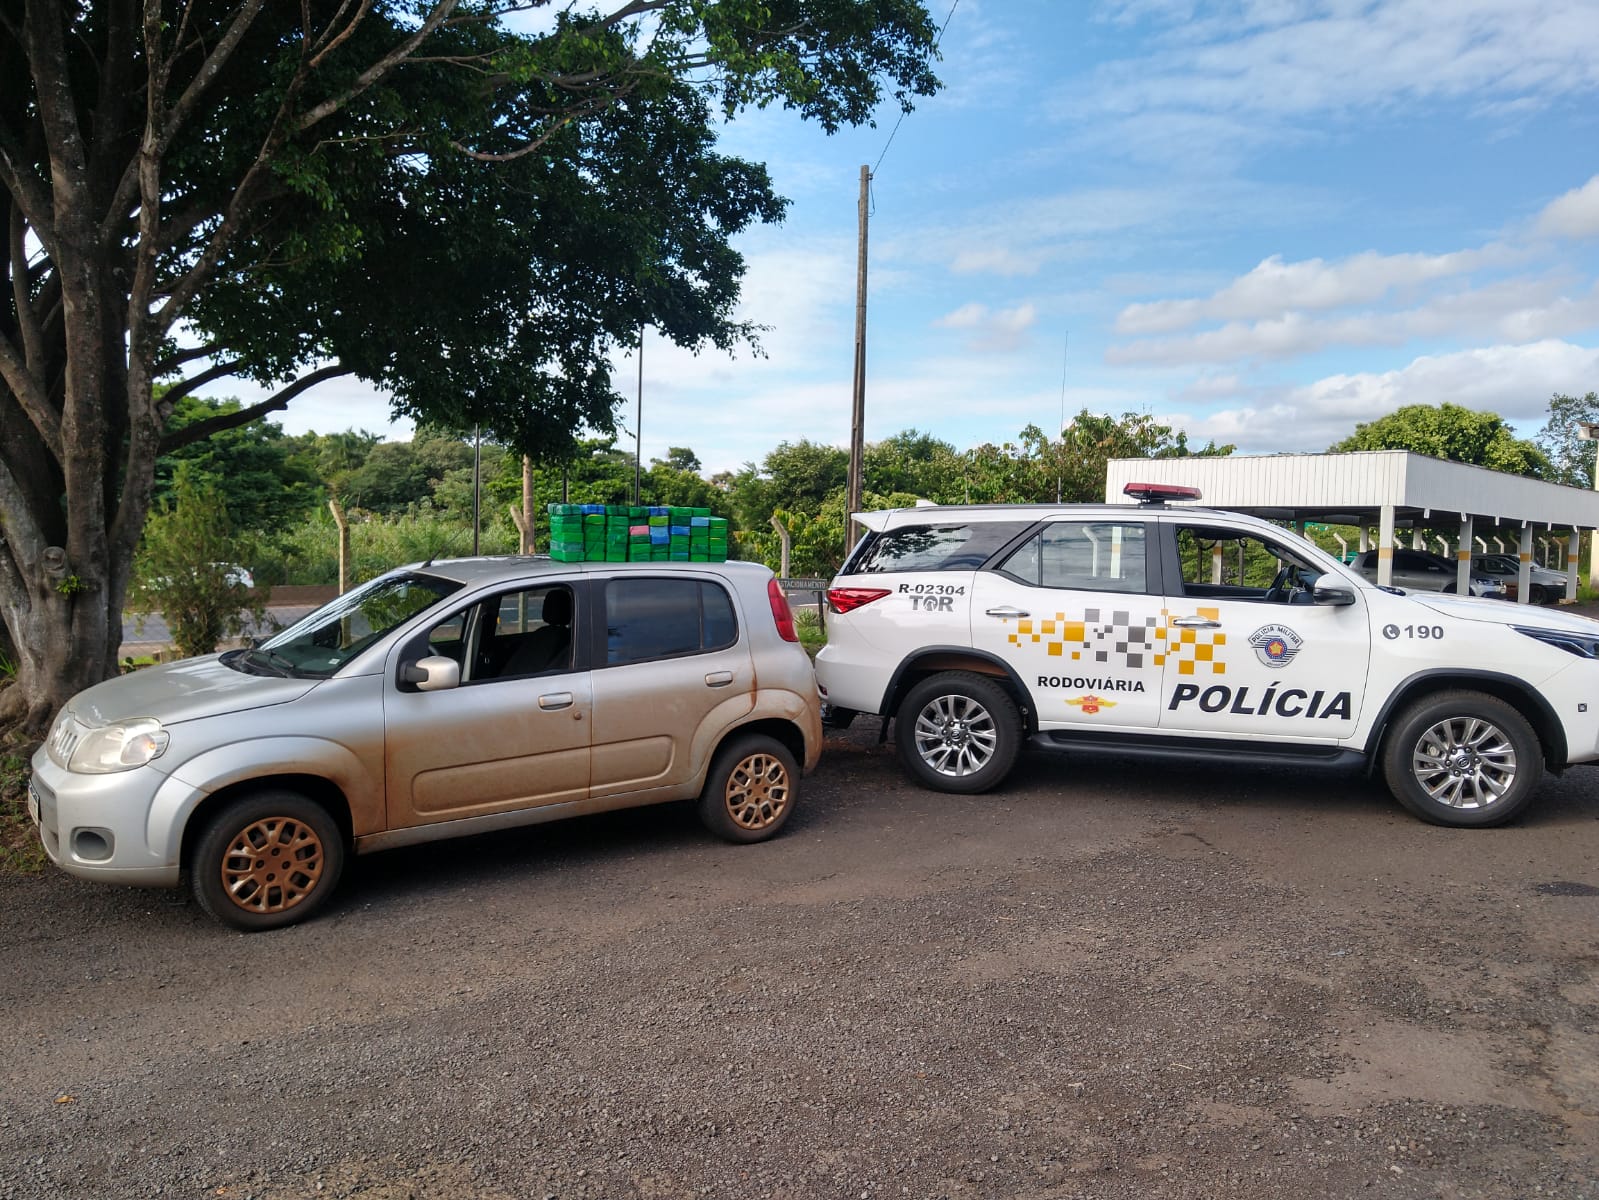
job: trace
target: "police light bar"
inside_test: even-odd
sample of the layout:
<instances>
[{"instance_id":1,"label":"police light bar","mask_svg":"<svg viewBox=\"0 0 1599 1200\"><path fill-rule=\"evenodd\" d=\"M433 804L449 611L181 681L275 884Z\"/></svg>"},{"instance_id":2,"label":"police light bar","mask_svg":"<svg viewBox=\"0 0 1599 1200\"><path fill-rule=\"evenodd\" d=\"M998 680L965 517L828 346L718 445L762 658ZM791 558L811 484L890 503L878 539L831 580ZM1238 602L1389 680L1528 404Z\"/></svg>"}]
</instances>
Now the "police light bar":
<instances>
[{"instance_id":1,"label":"police light bar","mask_svg":"<svg viewBox=\"0 0 1599 1200\"><path fill-rule=\"evenodd\" d=\"M1201 499L1201 492L1198 488L1169 484L1131 482L1124 487L1124 494L1143 504L1159 504L1169 501L1196 501Z\"/></svg>"}]
</instances>

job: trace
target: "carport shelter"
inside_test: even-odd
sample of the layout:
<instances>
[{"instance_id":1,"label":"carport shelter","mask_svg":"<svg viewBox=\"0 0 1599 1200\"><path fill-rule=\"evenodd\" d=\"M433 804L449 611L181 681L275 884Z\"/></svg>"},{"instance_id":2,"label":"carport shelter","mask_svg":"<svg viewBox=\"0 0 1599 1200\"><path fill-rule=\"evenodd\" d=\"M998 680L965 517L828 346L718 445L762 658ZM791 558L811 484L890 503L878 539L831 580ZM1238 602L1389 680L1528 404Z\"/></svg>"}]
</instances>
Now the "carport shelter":
<instances>
[{"instance_id":1,"label":"carport shelter","mask_svg":"<svg viewBox=\"0 0 1599 1200\"><path fill-rule=\"evenodd\" d=\"M1371 527L1377 527L1378 583L1390 585L1397 532L1410 529L1414 548L1425 548L1422 529L1460 526L1456 549L1459 594L1467 594L1474 540L1507 534L1517 543L1520 566L1517 602L1527 603L1535 532L1541 528L1565 539L1566 599L1576 600L1580 533L1599 529L1599 492L1553 484L1399 450L1348 453L1112 460L1107 464L1106 501L1125 502L1124 485L1135 481L1198 488L1203 506L1244 512L1286 522L1301 534L1308 522L1359 527L1361 551L1371 549Z\"/></svg>"}]
</instances>

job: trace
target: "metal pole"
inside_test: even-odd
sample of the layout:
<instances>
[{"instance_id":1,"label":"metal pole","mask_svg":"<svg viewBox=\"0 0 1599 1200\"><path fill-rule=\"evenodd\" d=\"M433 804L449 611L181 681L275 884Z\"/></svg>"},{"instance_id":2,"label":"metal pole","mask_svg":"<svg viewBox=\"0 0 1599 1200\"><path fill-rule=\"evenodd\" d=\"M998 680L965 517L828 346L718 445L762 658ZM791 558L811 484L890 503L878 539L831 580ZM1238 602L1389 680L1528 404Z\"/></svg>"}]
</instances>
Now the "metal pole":
<instances>
[{"instance_id":1,"label":"metal pole","mask_svg":"<svg viewBox=\"0 0 1599 1200\"><path fill-rule=\"evenodd\" d=\"M856 317L852 420L847 503L847 513L852 514L860 510L862 504L863 482L867 278L868 250L868 220L870 169L864 164L860 169L860 186L858 204L857 312ZM853 545L860 531L856 523L850 520L847 549Z\"/></svg>"},{"instance_id":2,"label":"metal pole","mask_svg":"<svg viewBox=\"0 0 1599 1200\"><path fill-rule=\"evenodd\" d=\"M474 429L473 511L473 555L477 556L480 551L479 541L480 531L480 496L481 450L480 425L475 424Z\"/></svg>"},{"instance_id":3,"label":"metal pole","mask_svg":"<svg viewBox=\"0 0 1599 1200\"><path fill-rule=\"evenodd\" d=\"M642 386L643 380L644 334L646 326L641 324L638 357L638 373L635 430L635 474L633 500L635 506L640 505L641 459Z\"/></svg>"}]
</instances>

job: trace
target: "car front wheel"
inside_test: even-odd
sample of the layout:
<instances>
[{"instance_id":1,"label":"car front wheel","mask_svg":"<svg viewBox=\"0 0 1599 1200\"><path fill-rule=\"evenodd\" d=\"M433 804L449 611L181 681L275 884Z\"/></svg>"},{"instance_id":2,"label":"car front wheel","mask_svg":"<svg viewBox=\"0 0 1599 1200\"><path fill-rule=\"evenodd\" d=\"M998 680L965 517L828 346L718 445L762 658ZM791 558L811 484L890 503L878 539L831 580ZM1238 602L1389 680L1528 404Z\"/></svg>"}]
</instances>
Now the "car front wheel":
<instances>
[{"instance_id":1,"label":"car front wheel","mask_svg":"<svg viewBox=\"0 0 1599 1200\"><path fill-rule=\"evenodd\" d=\"M1484 827L1502 824L1517 816L1530 801L1543 773L1542 749L1535 731L1516 709L1496 697L1469 691L1450 691L1419 699L1398 715L1387 737L1383 755L1384 776L1392 793L1412 814L1435 824L1462 827Z\"/></svg>"},{"instance_id":2,"label":"car front wheel","mask_svg":"<svg viewBox=\"0 0 1599 1200\"><path fill-rule=\"evenodd\" d=\"M981 675L956 670L931 676L910 689L897 712L895 732L896 747L902 763L912 777L926 786L946 792L972 794L988 791L1003 781L1017 760L1022 736L1021 721L1015 701L1001 686Z\"/></svg>"},{"instance_id":3,"label":"car front wheel","mask_svg":"<svg viewBox=\"0 0 1599 1200\"><path fill-rule=\"evenodd\" d=\"M336 822L325 809L299 793L274 790L254 793L231 802L211 820L196 843L190 866L190 888L199 906L220 922L245 931L260 931L289 925L308 918L324 905L342 873L345 854L343 838Z\"/></svg>"}]
</instances>

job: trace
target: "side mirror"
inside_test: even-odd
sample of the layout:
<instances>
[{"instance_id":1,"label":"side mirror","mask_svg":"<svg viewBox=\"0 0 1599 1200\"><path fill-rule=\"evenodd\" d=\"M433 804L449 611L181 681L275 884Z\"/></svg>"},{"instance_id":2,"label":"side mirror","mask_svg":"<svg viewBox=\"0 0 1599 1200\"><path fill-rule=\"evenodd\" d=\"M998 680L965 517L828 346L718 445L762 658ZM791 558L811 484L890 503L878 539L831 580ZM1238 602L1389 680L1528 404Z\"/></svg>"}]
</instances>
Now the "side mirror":
<instances>
[{"instance_id":1,"label":"side mirror","mask_svg":"<svg viewBox=\"0 0 1599 1200\"><path fill-rule=\"evenodd\" d=\"M1356 598L1353 590L1339 585L1317 583L1312 592L1313 600L1316 605L1334 606L1347 606L1355 604Z\"/></svg>"},{"instance_id":2,"label":"side mirror","mask_svg":"<svg viewBox=\"0 0 1599 1200\"><path fill-rule=\"evenodd\" d=\"M448 657L432 654L402 668L402 678L407 683L413 684L421 691L446 690L456 688L460 682L460 664Z\"/></svg>"}]
</instances>

